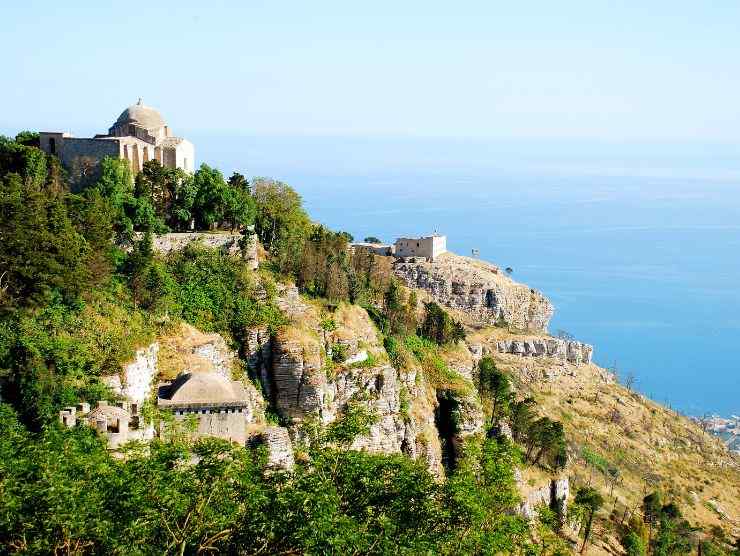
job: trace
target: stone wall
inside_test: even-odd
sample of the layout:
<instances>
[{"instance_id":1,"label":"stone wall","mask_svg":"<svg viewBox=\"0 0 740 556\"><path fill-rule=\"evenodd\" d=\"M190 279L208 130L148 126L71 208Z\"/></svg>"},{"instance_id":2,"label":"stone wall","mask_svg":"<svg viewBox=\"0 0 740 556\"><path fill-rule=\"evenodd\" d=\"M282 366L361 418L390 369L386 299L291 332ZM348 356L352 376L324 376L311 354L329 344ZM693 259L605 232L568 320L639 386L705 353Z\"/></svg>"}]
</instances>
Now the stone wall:
<instances>
[{"instance_id":1,"label":"stone wall","mask_svg":"<svg viewBox=\"0 0 740 556\"><path fill-rule=\"evenodd\" d=\"M243 236L239 233L182 232L184 233L168 233L155 236L152 241L152 246L155 252L165 254L183 249L193 242L208 248L215 248L235 256L241 254L241 249L239 243ZM254 271L258 268L258 256L257 239L255 234L251 234L249 241L246 246L243 255Z\"/></svg>"},{"instance_id":2,"label":"stone wall","mask_svg":"<svg viewBox=\"0 0 740 556\"><path fill-rule=\"evenodd\" d=\"M49 153L48 138L54 137L56 145L56 154L65 168L69 171L70 178L75 185L86 180L92 180L98 175L100 162L106 157L118 158L120 154L120 145L118 140L67 137L63 137L59 134L47 134L45 143L42 139L42 148L46 146L45 150Z\"/></svg>"},{"instance_id":3,"label":"stone wall","mask_svg":"<svg viewBox=\"0 0 740 556\"><path fill-rule=\"evenodd\" d=\"M205 414L201 413L192 413L197 417L198 425L196 433L199 436L209 436L226 439L244 446L247 438L246 429L248 423L253 421L254 413L251 408L242 410L218 410L220 409L206 410ZM181 421L186 419L188 414L176 415L175 418Z\"/></svg>"}]
</instances>

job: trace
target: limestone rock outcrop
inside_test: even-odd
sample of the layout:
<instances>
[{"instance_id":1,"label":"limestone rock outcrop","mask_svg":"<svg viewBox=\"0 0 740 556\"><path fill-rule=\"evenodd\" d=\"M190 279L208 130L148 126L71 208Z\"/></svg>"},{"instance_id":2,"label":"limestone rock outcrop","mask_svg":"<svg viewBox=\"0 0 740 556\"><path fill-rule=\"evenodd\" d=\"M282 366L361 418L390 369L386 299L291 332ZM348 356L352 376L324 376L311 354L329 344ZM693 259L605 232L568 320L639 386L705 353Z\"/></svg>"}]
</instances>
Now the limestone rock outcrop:
<instances>
[{"instance_id":1,"label":"limestone rock outcrop","mask_svg":"<svg viewBox=\"0 0 740 556\"><path fill-rule=\"evenodd\" d=\"M273 388L270 374L272 367L272 340L270 332L266 326L260 326L246 330L242 348L248 370L252 376L257 378L262 385L266 398L272 399Z\"/></svg>"},{"instance_id":2,"label":"limestone rock outcrop","mask_svg":"<svg viewBox=\"0 0 740 556\"><path fill-rule=\"evenodd\" d=\"M355 439L352 447L376 453L404 453L425 462L433 474L442 475L440 440L435 426L435 408L434 393L425 384L417 368L400 372L390 365L375 328L366 311L358 306L340 305L330 316L335 326L328 330L320 324L328 317L318 308L301 298L293 288L283 288L278 295L277 303L292 322L269 337L266 330L256 329L249 331L247 352L250 369L262 381L263 390L268 393L281 417L291 420L291 435L297 436L302 421L315 418L325 426L342 417L350 405L360 403L369 409L378 418L366 434ZM338 345L343 346L344 360L332 361L331 352ZM466 418L461 420L466 431L478 428Z\"/></svg>"},{"instance_id":3,"label":"limestone rock outcrop","mask_svg":"<svg viewBox=\"0 0 740 556\"><path fill-rule=\"evenodd\" d=\"M287 428L276 426L268 426L259 434L257 440L267 448L267 464L269 469L284 470L289 470L293 469L295 462L292 444Z\"/></svg>"},{"instance_id":4,"label":"limestone rock outcrop","mask_svg":"<svg viewBox=\"0 0 740 556\"><path fill-rule=\"evenodd\" d=\"M159 349L159 342L155 342L147 347L137 350L135 361L125 366L123 373L123 387L122 392L123 396L134 403L140 404L149 396L156 374Z\"/></svg>"},{"instance_id":5,"label":"limestone rock outcrop","mask_svg":"<svg viewBox=\"0 0 740 556\"><path fill-rule=\"evenodd\" d=\"M133 361L123 366L120 374L103 376L100 380L116 394L126 399L130 402L139 405L148 398L157 375L159 346L159 342L154 342L148 346L137 350Z\"/></svg>"},{"instance_id":6,"label":"limestone rock outcrop","mask_svg":"<svg viewBox=\"0 0 740 556\"><path fill-rule=\"evenodd\" d=\"M567 506L570 496L569 478L565 477L553 479L546 484L535 488L529 489L524 485L520 478L517 482L523 498L519 510L520 514L527 519L531 520L535 518L537 514L537 507L542 506L554 508L561 504L563 516L567 511Z\"/></svg>"},{"instance_id":7,"label":"limestone rock outcrop","mask_svg":"<svg viewBox=\"0 0 740 556\"><path fill-rule=\"evenodd\" d=\"M175 378L179 373L190 372L215 372L227 378L232 378L232 372L236 359L236 354L228 345L223 337L216 333L204 333L190 325L183 323L177 329L160 340L159 365L159 371L163 378Z\"/></svg>"},{"instance_id":8,"label":"limestone rock outcrop","mask_svg":"<svg viewBox=\"0 0 740 556\"><path fill-rule=\"evenodd\" d=\"M516 282L500 272L494 265L478 260L460 256L450 253L443 253L434 262L398 260L393 264L393 271L407 286L424 290L437 302L446 306L464 312L471 320L484 324L493 324L503 321L518 329L545 332L554 310L550 301L539 292Z\"/></svg>"},{"instance_id":9,"label":"limestone rock outcrop","mask_svg":"<svg viewBox=\"0 0 740 556\"><path fill-rule=\"evenodd\" d=\"M593 349L591 345L572 340L546 337L532 337L519 339L506 339L496 341L496 346L499 353L511 354L526 357L552 357L578 365L583 364L591 364Z\"/></svg>"}]
</instances>

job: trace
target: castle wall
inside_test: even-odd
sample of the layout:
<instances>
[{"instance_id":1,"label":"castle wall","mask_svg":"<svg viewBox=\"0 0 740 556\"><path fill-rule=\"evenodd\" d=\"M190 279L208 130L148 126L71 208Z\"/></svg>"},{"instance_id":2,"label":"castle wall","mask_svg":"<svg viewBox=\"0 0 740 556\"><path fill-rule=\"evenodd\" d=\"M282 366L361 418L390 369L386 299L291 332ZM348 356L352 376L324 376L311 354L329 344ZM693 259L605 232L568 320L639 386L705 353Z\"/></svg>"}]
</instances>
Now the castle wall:
<instances>
[{"instance_id":1,"label":"castle wall","mask_svg":"<svg viewBox=\"0 0 740 556\"><path fill-rule=\"evenodd\" d=\"M118 140L98 139L76 138L69 137L64 138L60 149L58 148L58 156L63 164L70 169L74 168L81 158L90 158L96 160L98 164L104 157L108 156L116 158L119 156L120 149Z\"/></svg>"},{"instance_id":2,"label":"castle wall","mask_svg":"<svg viewBox=\"0 0 740 556\"><path fill-rule=\"evenodd\" d=\"M162 165L166 167L173 168L177 168L177 158L176 149L169 147L163 147L162 149L163 153L162 158Z\"/></svg>"},{"instance_id":3,"label":"castle wall","mask_svg":"<svg viewBox=\"0 0 740 556\"><path fill-rule=\"evenodd\" d=\"M424 257L431 261L446 251L446 236L429 236L431 237L413 238L400 238L395 241L395 255L398 257Z\"/></svg>"},{"instance_id":4,"label":"castle wall","mask_svg":"<svg viewBox=\"0 0 740 556\"><path fill-rule=\"evenodd\" d=\"M174 410L173 413L176 420L182 422L190 415L194 415L198 419L197 436L209 436L216 437L232 441L242 445L246 442L246 428L248 417L246 409L232 408L211 408L209 409L199 409L190 411L186 410Z\"/></svg>"},{"instance_id":5,"label":"castle wall","mask_svg":"<svg viewBox=\"0 0 740 556\"><path fill-rule=\"evenodd\" d=\"M69 172L73 182L78 182L96 174L101 160L107 156L116 158L120 156L121 150L118 139L74 138L65 133L42 132L40 136L40 148L47 153L56 155Z\"/></svg>"}]
</instances>

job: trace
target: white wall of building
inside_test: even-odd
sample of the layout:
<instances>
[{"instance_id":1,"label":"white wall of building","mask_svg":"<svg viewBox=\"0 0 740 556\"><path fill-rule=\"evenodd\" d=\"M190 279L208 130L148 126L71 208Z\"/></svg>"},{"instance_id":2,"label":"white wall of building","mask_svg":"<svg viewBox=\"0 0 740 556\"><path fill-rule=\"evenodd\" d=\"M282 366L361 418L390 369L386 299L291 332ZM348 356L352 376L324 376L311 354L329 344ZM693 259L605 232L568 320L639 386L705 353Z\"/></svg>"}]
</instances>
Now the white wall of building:
<instances>
[{"instance_id":1,"label":"white wall of building","mask_svg":"<svg viewBox=\"0 0 740 556\"><path fill-rule=\"evenodd\" d=\"M395 243L395 256L400 257L424 257L432 261L436 259L441 254L446 252L446 236L436 235L432 236L415 238L398 238Z\"/></svg>"}]
</instances>

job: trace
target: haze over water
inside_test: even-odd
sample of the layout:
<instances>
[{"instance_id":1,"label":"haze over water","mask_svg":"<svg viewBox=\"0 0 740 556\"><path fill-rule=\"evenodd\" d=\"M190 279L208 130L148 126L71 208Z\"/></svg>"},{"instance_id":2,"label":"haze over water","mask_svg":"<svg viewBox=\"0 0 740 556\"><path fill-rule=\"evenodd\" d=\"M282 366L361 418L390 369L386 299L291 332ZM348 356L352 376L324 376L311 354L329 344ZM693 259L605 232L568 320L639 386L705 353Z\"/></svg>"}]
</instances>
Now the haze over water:
<instances>
[{"instance_id":1,"label":"haze over water","mask_svg":"<svg viewBox=\"0 0 740 556\"><path fill-rule=\"evenodd\" d=\"M196 137L200 160L208 160L228 172L236 168L251 176L266 175L288 182L300 192L312 217L328 226L352 233L359 240L371 234L389 242L399 235L427 234L436 229L448 236L448 249L465 256L479 248L481 258L514 270L514 278L544 292L557 307L549 331L565 330L595 347L595 361L606 368L615 365L621 374L634 373L638 390L687 413L740 414L740 378L737 349L740 332L740 164L735 153L721 147L576 145L413 139Z\"/></svg>"}]
</instances>

